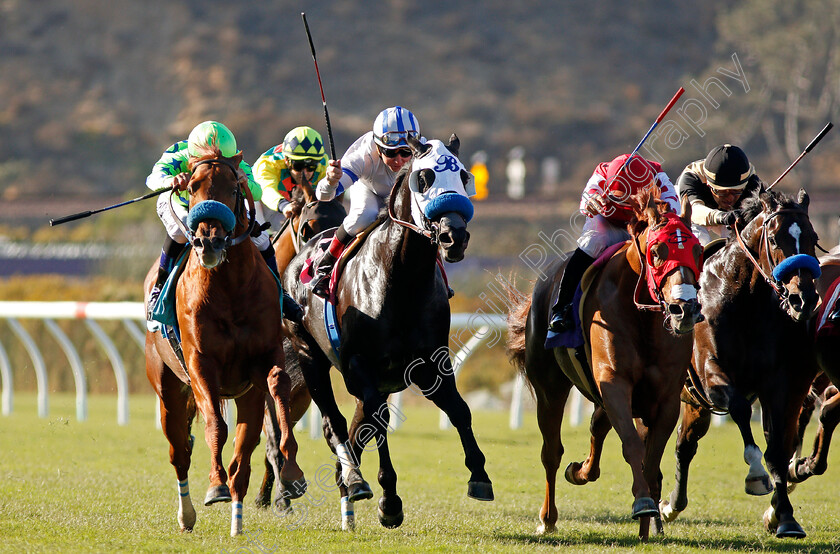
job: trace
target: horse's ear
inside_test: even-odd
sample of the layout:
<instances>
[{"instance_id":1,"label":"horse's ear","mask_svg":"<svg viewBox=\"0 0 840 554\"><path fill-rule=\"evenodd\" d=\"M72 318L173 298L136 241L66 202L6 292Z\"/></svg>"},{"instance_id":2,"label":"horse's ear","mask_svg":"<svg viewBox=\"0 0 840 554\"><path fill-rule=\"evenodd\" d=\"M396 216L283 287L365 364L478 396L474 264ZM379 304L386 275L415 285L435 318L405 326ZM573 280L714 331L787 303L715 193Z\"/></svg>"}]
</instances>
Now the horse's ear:
<instances>
[{"instance_id":1,"label":"horse's ear","mask_svg":"<svg viewBox=\"0 0 840 554\"><path fill-rule=\"evenodd\" d=\"M449 141L446 146L449 151L456 157L459 155L460 144L460 140L454 132L449 139Z\"/></svg>"},{"instance_id":2,"label":"horse's ear","mask_svg":"<svg viewBox=\"0 0 840 554\"><path fill-rule=\"evenodd\" d=\"M775 198L771 192L766 191L762 191L759 195L759 199L763 207L763 211L769 211L771 212L775 210L775 204L776 206Z\"/></svg>"},{"instance_id":3,"label":"horse's ear","mask_svg":"<svg viewBox=\"0 0 840 554\"><path fill-rule=\"evenodd\" d=\"M414 152L416 157L421 157L426 153L432 148L431 144L423 143L418 139L412 136L407 136L406 139L409 145Z\"/></svg>"},{"instance_id":4,"label":"horse's ear","mask_svg":"<svg viewBox=\"0 0 840 554\"><path fill-rule=\"evenodd\" d=\"M797 198L797 203L799 203L805 211L807 213L810 200L808 195L804 188L800 188Z\"/></svg>"},{"instance_id":5,"label":"horse's ear","mask_svg":"<svg viewBox=\"0 0 840 554\"><path fill-rule=\"evenodd\" d=\"M656 200L652 195L647 196L647 200L644 211L646 216L650 226L659 219L658 215L658 211L656 205Z\"/></svg>"},{"instance_id":6,"label":"horse's ear","mask_svg":"<svg viewBox=\"0 0 840 554\"><path fill-rule=\"evenodd\" d=\"M240 151L232 157L230 158L232 163L236 168L242 162L243 158L243 153Z\"/></svg>"},{"instance_id":7,"label":"horse's ear","mask_svg":"<svg viewBox=\"0 0 840 554\"><path fill-rule=\"evenodd\" d=\"M687 195L681 198L681 209L680 218L687 228L691 229L691 224L692 206Z\"/></svg>"}]
</instances>

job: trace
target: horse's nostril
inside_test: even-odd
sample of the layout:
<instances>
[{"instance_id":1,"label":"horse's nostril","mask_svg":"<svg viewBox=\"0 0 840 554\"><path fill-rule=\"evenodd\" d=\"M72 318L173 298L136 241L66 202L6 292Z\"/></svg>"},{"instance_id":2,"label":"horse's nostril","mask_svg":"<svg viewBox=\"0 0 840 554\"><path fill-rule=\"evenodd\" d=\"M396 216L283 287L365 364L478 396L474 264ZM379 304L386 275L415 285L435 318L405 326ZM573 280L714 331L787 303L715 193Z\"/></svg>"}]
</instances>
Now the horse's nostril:
<instances>
[{"instance_id":1,"label":"horse's nostril","mask_svg":"<svg viewBox=\"0 0 840 554\"><path fill-rule=\"evenodd\" d=\"M443 245L450 245L454 242L449 232L444 232L439 235L439 242Z\"/></svg>"},{"instance_id":2,"label":"horse's nostril","mask_svg":"<svg viewBox=\"0 0 840 554\"><path fill-rule=\"evenodd\" d=\"M670 314L676 316L680 316L684 315L684 311L681 305L677 304L669 304L668 306L668 310Z\"/></svg>"}]
</instances>

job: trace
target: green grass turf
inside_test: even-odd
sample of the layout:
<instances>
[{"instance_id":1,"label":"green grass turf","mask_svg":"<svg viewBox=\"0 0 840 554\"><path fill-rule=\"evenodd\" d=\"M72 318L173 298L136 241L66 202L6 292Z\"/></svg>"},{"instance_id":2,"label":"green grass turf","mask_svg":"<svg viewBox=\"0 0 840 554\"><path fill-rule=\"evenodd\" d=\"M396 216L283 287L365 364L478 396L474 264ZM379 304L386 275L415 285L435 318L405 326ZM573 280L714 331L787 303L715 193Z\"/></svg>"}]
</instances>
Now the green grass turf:
<instances>
[{"instance_id":1,"label":"green grass turf","mask_svg":"<svg viewBox=\"0 0 840 554\"><path fill-rule=\"evenodd\" d=\"M706 552L729 551L812 552L840 551L840 511L838 507L840 455L832 454L827 474L800 485L792 496L797 518L809 535L801 541L775 539L764 531L760 519L770 497L748 497L742 490L746 472L739 435L732 423L710 429L692 466L689 507L677 522L666 526L665 535L640 545L636 537L638 524L630 519L630 474L614 432L607 440L600 481L580 487L558 482L558 533L546 536L535 535L537 517L545 486L539 455L541 442L533 413L526 413L524 429L509 430L506 413L474 413L474 427L494 486L496 501L483 504L465 497L468 475L456 431L439 431L437 410L430 405L405 407L406 422L391 436L390 444L405 512L404 525L392 531L379 526L377 514L376 454L366 453L362 468L375 493L374 499L356 504L357 531L350 533L340 531L338 495L313 485L290 517L256 509L252 503L262 475L261 446L255 451L251 485L244 507L245 536L229 537L230 504L202 505L210 465L201 422L195 425L196 445L190 477L191 490L198 517L194 533L178 532L176 477L168 461L168 443L154 424L154 397L146 395L130 397L130 423L122 428L116 424L116 398L109 396L90 397L88 422L76 422L73 395L50 395L50 417L38 419L34 395L15 395L15 412L0 421L0 552L136 552L433 551L551 551L559 547L572 552ZM325 443L298 431L300 464L311 480L320 466L332 463ZM589 441L586 427L564 428L566 452L563 464L586 457ZM673 436L662 462L666 495L674 485ZM223 457L227 464L232 449L228 443Z\"/></svg>"}]
</instances>

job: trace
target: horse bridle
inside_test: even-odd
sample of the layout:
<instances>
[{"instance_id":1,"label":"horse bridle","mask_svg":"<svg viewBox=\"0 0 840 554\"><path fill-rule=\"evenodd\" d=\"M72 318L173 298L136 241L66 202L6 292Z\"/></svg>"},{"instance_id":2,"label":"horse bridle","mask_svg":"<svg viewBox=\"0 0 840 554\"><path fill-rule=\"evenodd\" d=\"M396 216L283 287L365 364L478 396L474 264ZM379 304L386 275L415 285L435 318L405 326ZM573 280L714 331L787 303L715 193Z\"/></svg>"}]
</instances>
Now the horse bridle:
<instances>
[{"instance_id":1,"label":"horse bridle","mask_svg":"<svg viewBox=\"0 0 840 554\"><path fill-rule=\"evenodd\" d=\"M752 254L744 241L736 220L733 227L736 238L740 248L758 271L765 281L775 292L782 303L788 298L789 292L784 286L780 286L781 281L771 278L764 270L759 262ZM778 215L785 213L797 213L807 215L803 210L794 208L782 208L765 217L761 225L762 240L764 247L765 259L771 275L776 266L770 257L770 249L768 225L771 220Z\"/></svg>"},{"instance_id":2,"label":"horse bridle","mask_svg":"<svg viewBox=\"0 0 840 554\"><path fill-rule=\"evenodd\" d=\"M238 220L244 207L246 197L249 205L249 224L244 232L232 238L235 228L226 234L225 239L225 250L241 243L249 237L255 228L256 224L255 219L255 207L254 200L249 188L244 184L245 194L243 197L243 185L239 183L237 168L228 160L221 158L213 158L196 162L193 166L193 170L199 166L207 164L211 165L216 164L224 165L232 170L237 181L236 194L236 198L234 214ZM183 223L176 213L172 204L172 197L178 193L174 188L169 196L169 208L178 226L187 238L189 243L194 245L196 240L195 234Z\"/></svg>"},{"instance_id":3,"label":"horse bridle","mask_svg":"<svg viewBox=\"0 0 840 554\"><path fill-rule=\"evenodd\" d=\"M432 229L430 230L422 228L410 222L399 219L394 213L394 209L397 193L397 188L395 185L392 189L388 202L388 212L390 219L397 224L416 232L421 235L429 239L434 245L438 245L438 229L432 221ZM414 202L413 195L412 195L412 202ZM405 182L407 179L403 179Z\"/></svg>"},{"instance_id":4,"label":"horse bridle","mask_svg":"<svg viewBox=\"0 0 840 554\"><path fill-rule=\"evenodd\" d=\"M654 279L654 289L657 297L653 299L659 304L644 304L640 302L642 284L648 275L646 257L645 253L642 252L637 234L634 238L634 242L639 258L641 269L634 290L633 298L636 308L641 311L659 311L664 313L668 312L667 308L669 304L666 300L659 284ZM656 227L648 227L647 231L648 235ZM667 225L667 222L663 222L662 225Z\"/></svg>"}]
</instances>

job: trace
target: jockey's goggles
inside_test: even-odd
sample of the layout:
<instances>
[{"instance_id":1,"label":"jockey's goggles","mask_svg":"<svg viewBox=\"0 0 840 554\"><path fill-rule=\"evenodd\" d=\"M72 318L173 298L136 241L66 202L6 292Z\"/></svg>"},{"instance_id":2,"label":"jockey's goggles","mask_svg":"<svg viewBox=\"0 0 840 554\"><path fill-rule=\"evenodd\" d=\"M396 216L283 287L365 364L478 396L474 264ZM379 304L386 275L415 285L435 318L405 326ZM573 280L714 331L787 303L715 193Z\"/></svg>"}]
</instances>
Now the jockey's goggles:
<instances>
[{"instance_id":1,"label":"jockey's goggles","mask_svg":"<svg viewBox=\"0 0 840 554\"><path fill-rule=\"evenodd\" d=\"M407 137L418 138L418 133L415 131L390 131L376 137L381 144L387 147L395 147L403 145L407 145Z\"/></svg>"},{"instance_id":2,"label":"jockey's goggles","mask_svg":"<svg viewBox=\"0 0 840 554\"><path fill-rule=\"evenodd\" d=\"M412 151L408 148L386 149L380 147L380 151L385 157L389 158L393 158L399 155L404 158L408 158L413 155Z\"/></svg>"},{"instance_id":3,"label":"jockey's goggles","mask_svg":"<svg viewBox=\"0 0 840 554\"><path fill-rule=\"evenodd\" d=\"M310 159L305 159L301 160L291 160L291 168L296 171L301 171L305 169L311 171L315 171L320 163L320 160Z\"/></svg>"}]
</instances>

